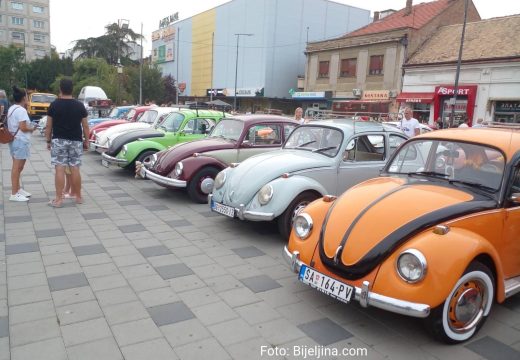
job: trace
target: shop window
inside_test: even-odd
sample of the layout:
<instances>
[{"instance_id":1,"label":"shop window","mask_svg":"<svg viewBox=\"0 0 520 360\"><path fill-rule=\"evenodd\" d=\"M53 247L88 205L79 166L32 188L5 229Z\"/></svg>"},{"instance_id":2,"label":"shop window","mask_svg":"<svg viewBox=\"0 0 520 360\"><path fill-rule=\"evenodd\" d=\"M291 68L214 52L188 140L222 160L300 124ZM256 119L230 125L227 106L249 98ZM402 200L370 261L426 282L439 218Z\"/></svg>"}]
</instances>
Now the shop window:
<instances>
[{"instance_id":1,"label":"shop window","mask_svg":"<svg viewBox=\"0 0 520 360\"><path fill-rule=\"evenodd\" d=\"M318 77L321 78L325 78L329 76L329 61L320 61L319 64L319 68Z\"/></svg>"},{"instance_id":2,"label":"shop window","mask_svg":"<svg viewBox=\"0 0 520 360\"><path fill-rule=\"evenodd\" d=\"M356 73L357 59L355 58L352 58L348 59L341 59L340 77L356 77Z\"/></svg>"},{"instance_id":3,"label":"shop window","mask_svg":"<svg viewBox=\"0 0 520 360\"><path fill-rule=\"evenodd\" d=\"M384 55L376 55L370 57L370 60L369 75L382 75L383 73L383 69Z\"/></svg>"},{"instance_id":4,"label":"shop window","mask_svg":"<svg viewBox=\"0 0 520 360\"><path fill-rule=\"evenodd\" d=\"M520 101L497 101L495 104L495 108L493 121L507 123L520 123Z\"/></svg>"}]
</instances>

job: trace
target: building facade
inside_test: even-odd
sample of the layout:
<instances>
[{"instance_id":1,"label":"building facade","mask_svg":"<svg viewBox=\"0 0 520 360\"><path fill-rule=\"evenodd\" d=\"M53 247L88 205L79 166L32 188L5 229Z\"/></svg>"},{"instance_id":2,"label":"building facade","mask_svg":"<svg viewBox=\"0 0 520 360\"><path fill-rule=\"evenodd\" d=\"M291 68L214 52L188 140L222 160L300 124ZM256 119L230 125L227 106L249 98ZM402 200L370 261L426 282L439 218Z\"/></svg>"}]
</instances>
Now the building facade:
<instances>
[{"instance_id":1,"label":"building facade","mask_svg":"<svg viewBox=\"0 0 520 360\"><path fill-rule=\"evenodd\" d=\"M12 44L19 47L24 48L26 59L28 61L46 56L50 56L51 51L50 32L50 15L49 0L16 0L12 1L4 0L0 0L0 46L8 46Z\"/></svg>"},{"instance_id":2,"label":"building facade","mask_svg":"<svg viewBox=\"0 0 520 360\"><path fill-rule=\"evenodd\" d=\"M323 94L331 94L330 99L325 97L319 105L337 111L382 113L397 112L399 107L396 97L401 93L403 73L402 65L439 27L450 24L463 22L464 14L464 0L440 0L413 5L412 0L403 1L404 8L398 11L388 10L383 12L383 18L375 11L373 23L344 36L323 41L310 43L307 47L307 63L305 79L305 93L316 92ZM473 3L469 0L468 17L471 21L481 19Z\"/></svg>"},{"instance_id":3,"label":"building facade","mask_svg":"<svg viewBox=\"0 0 520 360\"><path fill-rule=\"evenodd\" d=\"M233 104L236 83L238 106L243 111L255 111L268 108L294 108L290 93L297 89L297 78L305 72L305 57L304 52L307 41L327 38L352 31L367 24L370 17L369 11L329 1L317 0L234 0L187 19L177 21L154 32L152 36L152 58L160 67L164 75L170 74L178 80L182 99L205 99L216 97Z\"/></svg>"},{"instance_id":4,"label":"building facade","mask_svg":"<svg viewBox=\"0 0 520 360\"><path fill-rule=\"evenodd\" d=\"M452 109L454 114L453 127L468 119L471 123L480 117L487 121L511 122L520 123L520 42L511 41L520 31L520 15L516 15L467 23L457 93L457 97L454 104L456 68L462 30L462 25L447 26L439 29L405 65L405 72L403 90L398 99L402 106L409 106L413 108L415 117L433 124L442 121L443 125L452 121Z\"/></svg>"}]
</instances>

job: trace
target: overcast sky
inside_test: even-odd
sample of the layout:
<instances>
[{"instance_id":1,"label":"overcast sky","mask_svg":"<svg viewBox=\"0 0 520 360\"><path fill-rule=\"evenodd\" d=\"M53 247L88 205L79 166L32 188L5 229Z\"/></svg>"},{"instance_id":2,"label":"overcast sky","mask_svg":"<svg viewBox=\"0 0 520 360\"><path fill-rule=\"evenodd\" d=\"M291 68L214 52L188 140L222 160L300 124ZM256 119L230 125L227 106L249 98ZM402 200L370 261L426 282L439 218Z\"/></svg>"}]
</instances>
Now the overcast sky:
<instances>
[{"instance_id":1,"label":"overcast sky","mask_svg":"<svg viewBox=\"0 0 520 360\"><path fill-rule=\"evenodd\" d=\"M139 34L143 22L143 34L146 40L143 44L145 57L151 49L151 33L159 28L159 20L178 11L180 19L184 19L196 14L227 2L229 0L200 0L186 1L176 0L172 1L160 0L130 1L126 0L96 0L82 1L60 0L50 0L51 24L51 43L56 47L58 52L63 52L72 47L74 40L100 36L104 33L104 26L115 22L119 19L126 19L130 21L130 27ZM483 19L514 14L520 14L520 0L473 0L480 14ZM389 9L399 9L405 6L407 0L335 0L338 2L373 11ZM420 0L414 0L414 5L425 1Z\"/></svg>"}]
</instances>

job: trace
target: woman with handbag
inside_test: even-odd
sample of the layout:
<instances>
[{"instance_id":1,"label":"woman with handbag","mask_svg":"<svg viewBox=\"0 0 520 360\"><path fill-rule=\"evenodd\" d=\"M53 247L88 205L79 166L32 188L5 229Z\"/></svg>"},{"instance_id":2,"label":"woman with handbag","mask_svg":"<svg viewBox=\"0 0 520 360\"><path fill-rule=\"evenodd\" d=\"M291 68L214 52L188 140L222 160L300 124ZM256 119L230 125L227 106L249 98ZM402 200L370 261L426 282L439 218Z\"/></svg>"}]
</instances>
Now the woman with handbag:
<instances>
[{"instance_id":1,"label":"woman with handbag","mask_svg":"<svg viewBox=\"0 0 520 360\"><path fill-rule=\"evenodd\" d=\"M14 104L8 109L7 118L8 130L14 136L14 140L9 143L10 153L13 160L11 175L12 192L9 201L24 202L28 201L31 194L20 187L20 178L26 161L30 156L30 145L31 135L35 128L31 123L30 119L26 110L27 98L27 94L25 90L14 86L13 91Z\"/></svg>"}]
</instances>

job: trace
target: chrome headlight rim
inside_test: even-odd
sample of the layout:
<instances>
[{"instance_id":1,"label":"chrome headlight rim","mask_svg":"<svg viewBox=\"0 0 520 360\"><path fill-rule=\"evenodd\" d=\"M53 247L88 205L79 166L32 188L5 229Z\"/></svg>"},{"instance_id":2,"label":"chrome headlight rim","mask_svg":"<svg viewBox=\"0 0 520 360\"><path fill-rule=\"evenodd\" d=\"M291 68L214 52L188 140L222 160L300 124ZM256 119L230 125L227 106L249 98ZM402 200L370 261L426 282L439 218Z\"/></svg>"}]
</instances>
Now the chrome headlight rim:
<instances>
[{"instance_id":1,"label":"chrome headlight rim","mask_svg":"<svg viewBox=\"0 0 520 360\"><path fill-rule=\"evenodd\" d=\"M183 165L182 161L179 161L175 166L174 172L177 177L181 176L183 171Z\"/></svg>"},{"instance_id":2,"label":"chrome headlight rim","mask_svg":"<svg viewBox=\"0 0 520 360\"><path fill-rule=\"evenodd\" d=\"M218 189L222 188L226 181L227 177L227 172L225 171L220 171L215 178L214 183L214 188L218 190Z\"/></svg>"},{"instance_id":3,"label":"chrome headlight rim","mask_svg":"<svg viewBox=\"0 0 520 360\"><path fill-rule=\"evenodd\" d=\"M407 249L402 252L397 258L395 265L396 265L396 270L400 278L407 283L412 284L418 283L424 279L427 273L427 263L426 258L419 250L415 249ZM402 273L401 266L401 260L404 259L404 256L413 256L417 261L420 266L421 270L421 274L416 279L412 279Z\"/></svg>"},{"instance_id":4,"label":"chrome headlight rim","mask_svg":"<svg viewBox=\"0 0 520 360\"><path fill-rule=\"evenodd\" d=\"M295 218L293 224L293 229L297 237L302 240L306 240L311 234L313 229L313 222L312 217L308 214L304 212L300 212ZM304 219L307 223L307 229L300 232L298 227L299 223L299 219Z\"/></svg>"},{"instance_id":5,"label":"chrome headlight rim","mask_svg":"<svg viewBox=\"0 0 520 360\"><path fill-rule=\"evenodd\" d=\"M126 156L128 149L127 145L125 145L127 144L123 145L121 152L122 155L125 156Z\"/></svg>"},{"instance_id":6,"label":"chrome headlight rim","mask_svg":"<svg viewBox=\"0 0 520 360\"><path fill-rule=\"evenodd\" d=\"M260 204L260 205L264 206L268 204L272 199L274 192L273 186L269 184L265 184L260 190L257 197Z\"/></svg>"}]
</instances>

